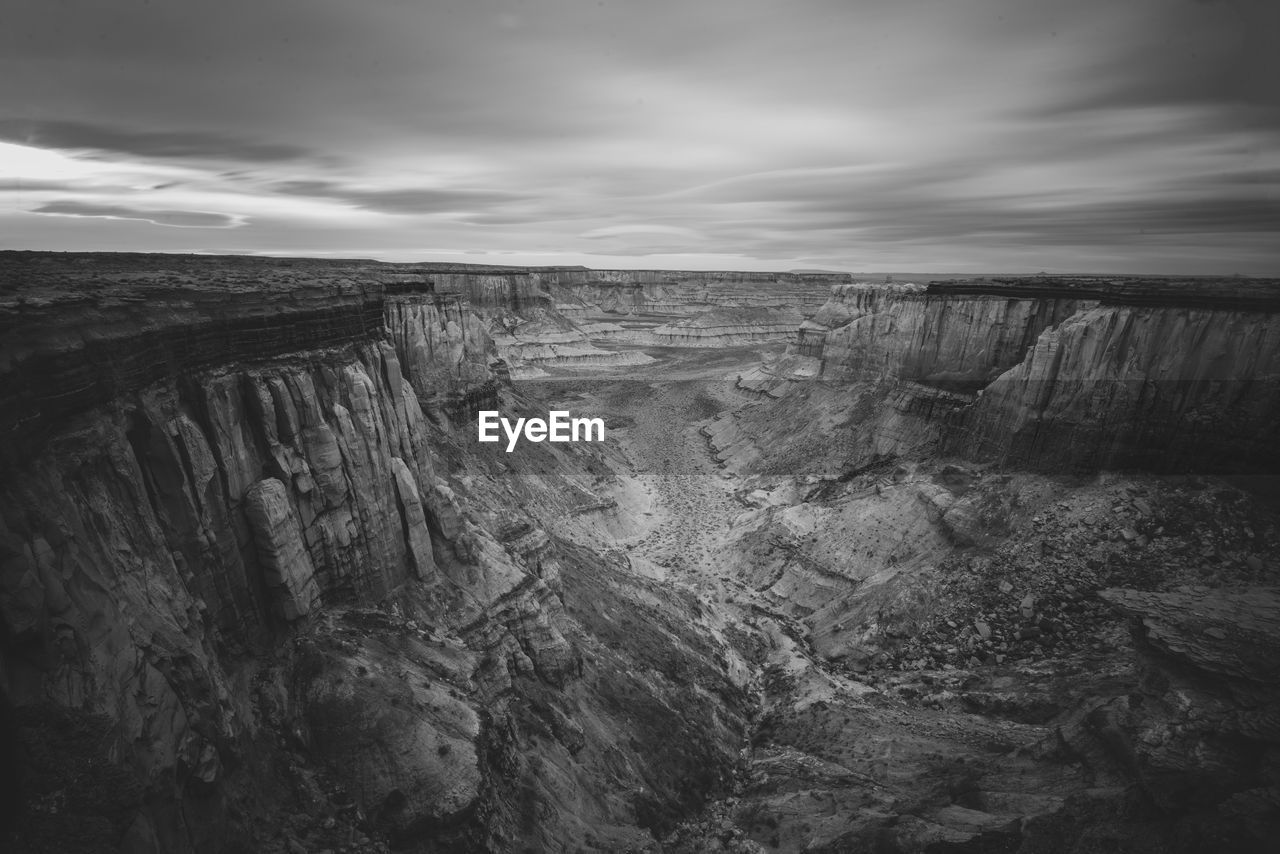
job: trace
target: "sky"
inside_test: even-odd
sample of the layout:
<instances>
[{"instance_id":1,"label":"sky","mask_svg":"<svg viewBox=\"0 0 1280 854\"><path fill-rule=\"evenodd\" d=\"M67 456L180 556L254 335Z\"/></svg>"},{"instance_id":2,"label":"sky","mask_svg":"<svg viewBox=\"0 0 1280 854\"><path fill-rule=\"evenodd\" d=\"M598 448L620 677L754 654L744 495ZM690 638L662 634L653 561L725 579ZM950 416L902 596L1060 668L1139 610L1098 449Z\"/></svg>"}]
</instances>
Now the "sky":
<instances>
[{"instance_id":1,"label":"sky","mask_svg":"<svg viewBox=\"0 0 1280 854\"><path fill-rule=\"evenodd\" d=\"M0 18L0 249L202 252L637 268L966 272L1083 272L1280 275L1280 3L1268 0L574 0L6 0Z\"/></svg>"}]
</instances>

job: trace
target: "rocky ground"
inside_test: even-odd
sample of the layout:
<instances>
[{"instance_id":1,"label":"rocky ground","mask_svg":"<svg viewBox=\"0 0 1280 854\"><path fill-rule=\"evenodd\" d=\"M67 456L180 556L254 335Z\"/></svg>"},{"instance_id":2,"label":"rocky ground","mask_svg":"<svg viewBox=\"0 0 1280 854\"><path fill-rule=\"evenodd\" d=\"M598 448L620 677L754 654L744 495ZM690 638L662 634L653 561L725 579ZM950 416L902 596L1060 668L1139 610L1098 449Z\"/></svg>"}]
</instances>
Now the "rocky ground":
<instances>
[{"instance_id":1,"label":"rocky ground","mask_svg":"<svg viewBox=\"0 0 1280 854\"><path fill-rule=\"evenodd\" d=\"M47 466L4 499L0 736L0 761L0 837L18 851L379 852L383 851L918 852L1267 851L1280 829L1279 519L1270 484L1115 472L1065 478L946 456L938 427L975 399L965 377L877 376L853 344L887 345L905 363L928 349L891 336L834 336L847 376L818 380L840 357L781 353L782 344L642 347L623 336L686 309L660 286L626 291L638 315L594 332L624 359L555 351L593 337L556 317L538 272L446 275L429 267L378 271L371 290L343 266L321 281L283 259L261 280L250 265L226 277L242 314L234 325L193 301L224 270L201 261L138 281L127 258L121 269L34 300L6 291L6 318L35 367L56 311L79 312L111 336L9 386L42 417L69 387L77 423ZM610 442L569 447L527 443L514 452L470 442L460 413L482 404L528 416L558 407L607 420ZM118 319L147 324L162 301L173 314L168 337L128 337ZM954 351L982 357L989 322L955 326ZM617 294L562 292L584 316ZM46 438L40 420L11 415L37 450ZM248 340L266 365L228 374ZM266 554L264 568L239 556L250 536ZM511 337L493 350L483 327L497 320ZM161 383L173 400L125 400ZM284 294L297 303L289 323L270 301ZM756 338L741 328L719 336L721 345ZM82 711L95 701L117 720ZM1036 328L1004 325L1020 341ZM182 387L163 369L174 355Z\"/></svg>"},{"instance_id":2,"label":"rocky ground","mask_svg":"<svg viewBox=\"0 0 1280 854\"><path fill-rule=\"evenodd\" d=\"M668 851L924 851L1263 850L1248 832L1235 837L1217 808L1198 801L1183 822L1160 811L1150 778L1193 773L1186 758L1153 757L1141 737L1175 752L1206 750L1203 733L1174 748L1179 724L1161 729L1142 716L1163 719L1168 700L1150 681L1126 613L1103 593L1118 588L1196 599L1278 585L1280 573L1276 507L1257 493L1215 478L1165 478L1117 473L1085 477L1047 477L924 457L849 476L729 474L716 464L698 427L717 414L756 403L734 388L738 369L722 362L698 372L685 360L677 382L597 381L563 384L558 392L607 412L638 476L620 478L614 514L635 513L635 525L613 543L654 578L696 594L749 666L759 709L737 776L718 799L663 840ZM1266 777L1246 774L1234 784L1245 788ZM1231 629L1209 627L1210 638Z\"/></svg>"}]
</instances>

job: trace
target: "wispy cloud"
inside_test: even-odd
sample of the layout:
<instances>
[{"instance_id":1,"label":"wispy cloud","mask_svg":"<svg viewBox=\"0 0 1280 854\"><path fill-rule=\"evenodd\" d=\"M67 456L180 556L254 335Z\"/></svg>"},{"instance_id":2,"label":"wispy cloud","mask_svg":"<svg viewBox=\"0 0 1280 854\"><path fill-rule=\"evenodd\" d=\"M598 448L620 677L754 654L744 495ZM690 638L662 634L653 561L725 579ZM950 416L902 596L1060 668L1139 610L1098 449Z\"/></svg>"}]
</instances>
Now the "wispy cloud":
<instances>
[{"instance_id":1,"label":"wispy cloud","mask_svg":"<svg viewBox=\"0 0 1280 854\"><path fill-rule=\"evenodd\" d=\"M470 212L494 207L526 198L518 193L484 189L417 188L371 189L356 188L325 180L296 180L271 184L269 189L282 194L331 200L359 208L391 214L420 214L446 212Z\"/></svg>"},{"instance_id":2,"label":"wispy cloud","mask_svg":"<svg viewBox=\"0 0 1280 854\"><path fill-rule=\"evenodd\" d=\"M1071 4L998 0L803 0L785 5L767 0L654 0L648 3L488 0L361 4L332 0L227 1L174 13L161 5L86 4L74 16L44 0L13 0L0 36L0 150L26 170L0 169L0 232L36 248L225 249L291 253L337 251L399 259L477 253L572 263L934 268L1143 270L1280 272L1276 211L1280 137L1280 5L1266 0L1081 0ZM183 211L243 224L229 233L158 228ZM134 212L131 219L33 213L71 203Z\"/></svg>"},{"instance_id":3,"label":"wispy cloud","mask_svg":"<svg viewBox=\"0 0 1280 854\"><path fill-rule=\"evenodd\" d=\"M33 213L78 217L93 217L142 221L162 226L188 228L227 228L242 224L236 218L225 214L198 211L137 209L120 205L91 204L75 201L48 202L32 209Z\"/></svg>"},{"instance_id":4,"label":"wispy cloud","mask_svg":"<svg viewBox=\"0 0 1280 854\"><path fill-rule=\"evenodd\" d=\"M185 130L139 130L78 121L0 118L0 140L41 148L78 151L95 151L141 158L178 159L220 159L258 163L269 163L302 159L312 154L306 148L294 145L261 142L226 133Z\"/></svg>"}]
</instances>

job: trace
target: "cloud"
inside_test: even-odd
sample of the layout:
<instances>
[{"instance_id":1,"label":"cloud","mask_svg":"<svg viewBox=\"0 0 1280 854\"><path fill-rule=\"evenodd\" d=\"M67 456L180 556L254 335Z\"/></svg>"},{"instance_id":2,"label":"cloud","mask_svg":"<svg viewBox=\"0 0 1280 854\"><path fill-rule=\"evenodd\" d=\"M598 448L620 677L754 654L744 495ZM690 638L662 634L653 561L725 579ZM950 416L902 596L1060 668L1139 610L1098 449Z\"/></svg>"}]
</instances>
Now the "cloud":
<instances>
[{"instance_id":1,"label":"cloud","mask_svg":"<svg viewBox=\"0 0 1280 854\"><path fill-rule=\"evenodd\" d=\"M355 5L343 0L230 0L180 11L160 3L80 4L74 17L49 0L12 0L0 36L0 136L36 149L0 152L0 208L7 240L65 249L119 242L119 249L225 247L230 234L244 251L412 256L429 252L516 252L530 258L676 259L858 268L867 260L906 269L953 260L988 269L1105 264L1140 272L1176 259L1203 268L1280 271L1280 250L1262 241L1274 227L1280 144L1280 5L1266 0L1154 0L1009 3L1005 0L796 0L653 0L649 3L475 0ZM247 217L234 233L152 228L175 214L224 210ZM133 223L105 226L97 216L32 216L31 206L71 203L133 213Z\"/></svg>"},{"instance_id":2,"label":"cloud","mask_svg":"<svg viewBox=\"0 0 1280 854\"><path fill-rule=\"evenodd\" d=\"M666 235L687 238L695 238L699 235L695 230L687 227L658 224L621 224L592 229L583 233L579 236L585 239L596 239L644 234L657 235Z\"/></svg>"},{"instance_id":3,"label":"cloud","mask_svg":"<svg viewBox=\"0 0 1280 854\"><path fill-rule=\"evenodd\" d=\"M77 217L90 217L144 221L161 226L185 228L231 228L242 224L240 218L220 213L198 211L137 209L121 205L103 205L66 200L50 202L32 209L32 213Z\"/></svg>"},{"instance_id":4,"label":"cloud","mask_svg":"<svg viewBox=\"0 0 1280 854\"><path fill-rule=\"evenodd\" d=\"M400 214L425 214L447 212L467 212L499 206L526 198L520 193L480 189L413 188L379 189L360 189L325 180L296 180L270 184L270 189L277 193L339 201L354 207L385 213Z\"/></svg>"},{"instance_id":5,"label":"cloud","mask_svg":"<svg viewBox=\"0 0 1280 854\"><path fill-rule=\"evenodd\" d=\"M0 193L66 192L76 190L81 186L76 183L69 181L38 179L26 179L6 178L0 180Z\"/></svg>"},{"instance_id":6,"label":"cloud","mask_svg":"<svg viewBox=\"0 0 1280 854\"><path fill-rule=\"evenodd\" d=\"M134 130L93 123L61 120L36 120L8 118L0 120L0 139L23 145L48 149L100 151L140 158L181 159L222 159L262 163L297 160L310 156L312 152L301 146L257 141L225 133L204 131Z\"/></svg>"}]
</instances>

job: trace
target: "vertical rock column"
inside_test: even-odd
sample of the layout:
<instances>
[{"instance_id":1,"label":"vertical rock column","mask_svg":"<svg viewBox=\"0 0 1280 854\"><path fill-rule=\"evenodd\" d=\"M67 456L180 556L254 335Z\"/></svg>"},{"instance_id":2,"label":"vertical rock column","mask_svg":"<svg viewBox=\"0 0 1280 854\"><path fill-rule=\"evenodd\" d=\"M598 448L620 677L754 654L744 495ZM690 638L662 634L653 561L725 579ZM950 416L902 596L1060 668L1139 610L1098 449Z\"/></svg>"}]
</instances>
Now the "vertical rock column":
<instances>
[{"instance_id":1,"label":"vertical rock column","mask_svg":"<svg viewBox=\"0 0 1280 854\"><path fill-rule=\"evenodd\" d=\"M245 510L265 574L266 583L272 594L273 602L286 621L293 621L308 613L319 601L319 590L310 556L303 544L299 523L288 500L284 484L275 478L267 478L254 484L245 495Z\"/></svg>"},{"instance_id":2,"label":"vertical rock column","mask_svg":"<svg viewBox=\"0 0 1280 854\"><path fill-rule=\"evenodd\" d=\"M414 570L419 579L429 578L435 569L434 557L429 532L421 499L414 476L402 459L394 456L391 461L405 538L412 558Z\"/></svg>"}]
</instances>

